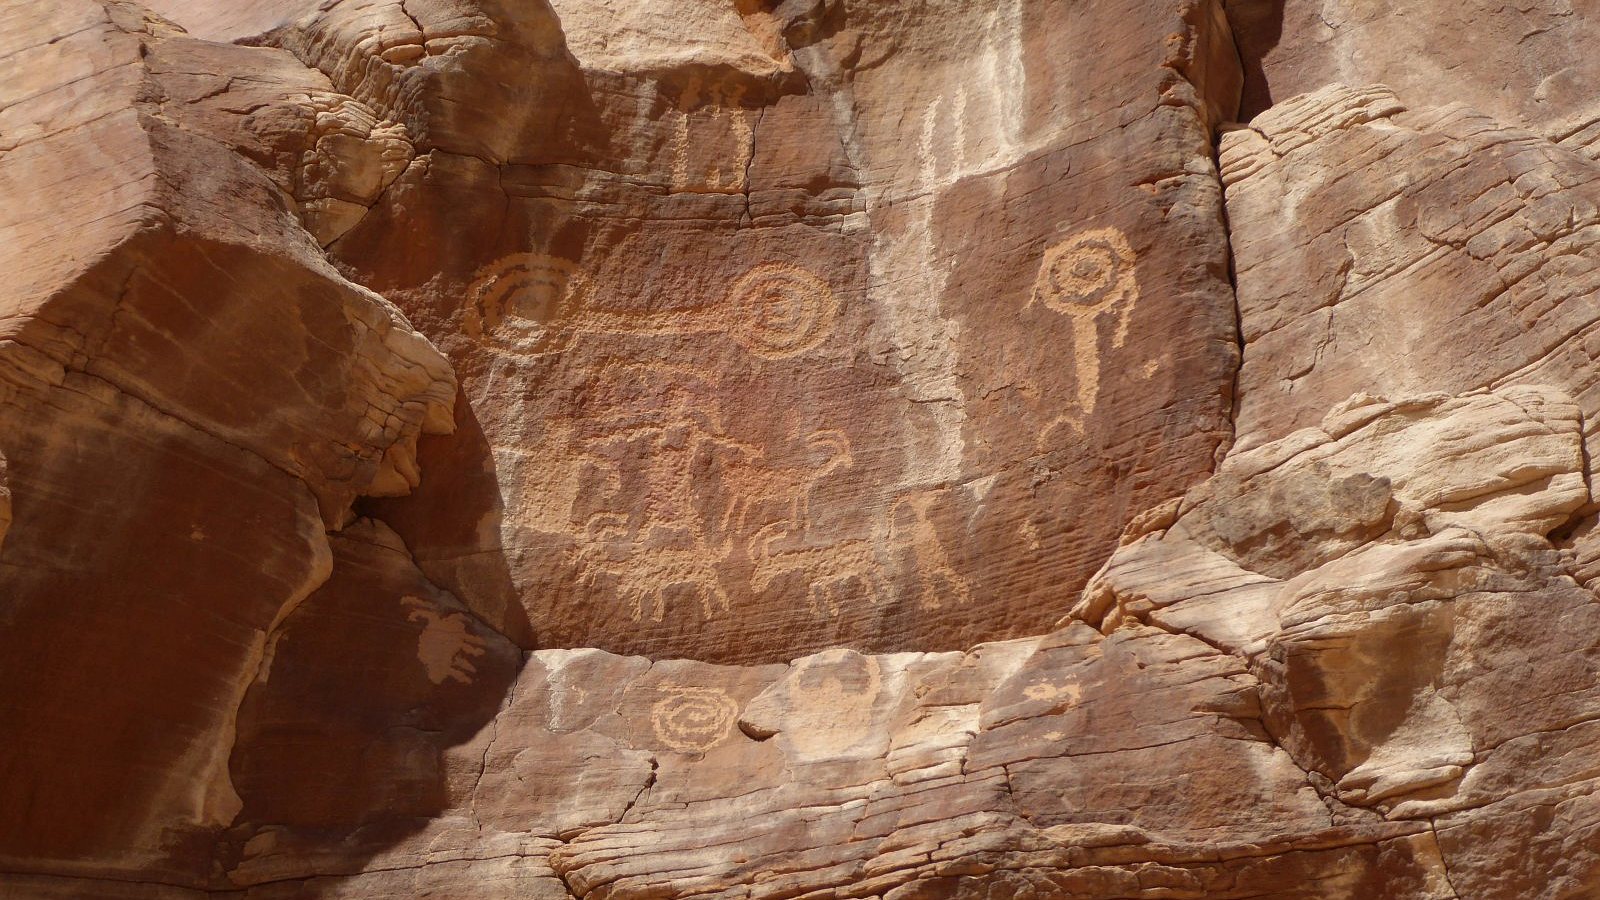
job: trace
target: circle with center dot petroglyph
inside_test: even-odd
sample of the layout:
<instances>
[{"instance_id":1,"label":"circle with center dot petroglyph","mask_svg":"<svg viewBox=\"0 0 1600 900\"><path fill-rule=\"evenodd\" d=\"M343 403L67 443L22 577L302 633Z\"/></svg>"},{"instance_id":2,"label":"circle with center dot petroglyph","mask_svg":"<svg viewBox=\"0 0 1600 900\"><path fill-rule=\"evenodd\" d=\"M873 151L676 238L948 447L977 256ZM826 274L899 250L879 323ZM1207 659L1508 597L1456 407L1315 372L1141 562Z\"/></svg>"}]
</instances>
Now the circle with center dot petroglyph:
<instances>
[{"instance_id":1,"label":"circle with center dot petroglyph","mask_svg":"<svg viewBox=\"0 0 1600 900\"><path fill-rule=\"evenodd\" d=\"M1082 232L1047 250L1042 261L1035 287L1035 297L1054 310L1070 315L1093 314L1134 300L1138 290L1134 267L1136 256L1121 231L1109 227Z\"/></svg>"},{"instance_id":2,"label":"circle with center dot petroglyph","mask_svg":"<svg viewBox=\"0 0 1600 900\"><path fill-rule=\"evenodd\" d=\"M734 318L733 337L750 352L766 358L790 357L813 349L823 341L831 331L840 311L838 299L826 282L800 267L781 263L766 263L755 267L736 282L729 293L729 312Z\"/></svg>"},{"instance_id":3,"label":"circle with center dot petroglyph","mask_svg":"<svg viewBox=\"0 0 1600 900\"><path fill-rule=\"evenodd\" d=\"M738 704L724 691L714 688L686 687L663 687L666 696L654 703L651 712L651 723L656 736L669 748L684 753L701 753L716 745L729 733L739 711Z\"/></svg>"},{"instance_id":4,"label":"circle with center dot petroglyph","mask_svg":"<svg viewBox=\"0 0 1600 900\"><path fill-rule=\"evenodd\" d=\"M523 253L507 256L480 269L467 290L463 331L469 336L509 350L530 350L544 338L567 296L574 265L568 261L542 254Z\"/></svg>"}]
</instances>

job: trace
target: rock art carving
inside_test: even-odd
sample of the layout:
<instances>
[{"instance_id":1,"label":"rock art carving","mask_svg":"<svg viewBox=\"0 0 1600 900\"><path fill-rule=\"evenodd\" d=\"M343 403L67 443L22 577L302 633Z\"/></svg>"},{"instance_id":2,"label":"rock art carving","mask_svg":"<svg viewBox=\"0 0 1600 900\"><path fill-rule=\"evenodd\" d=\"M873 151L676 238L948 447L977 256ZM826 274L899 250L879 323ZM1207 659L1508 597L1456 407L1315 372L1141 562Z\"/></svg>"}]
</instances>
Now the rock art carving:
<instances>
[{"instance_id":1,"label":"rock art carving","mask_svg":"<svg viewBox=\"0 0 1600 900\"><path fill-rule=\"evenodd\" d=\"M801 267L785 263L759 263L734 282L721 301L664 310L622 311L591 307L585 281L573 262L537 253L520 253L502 258L480 270L468 288L462 332L506 354L529 356L558 351L583 335L656 336L726 334L752 355L773 360L797 356L817 348L831 333L842 306L829 284Z\"/></svg>"},{"instance_id":2,"label":"rock art carving","mask_svg":"<svg viewBox=\"0 0 1600 900\"><path fill-rule=\"evenodd\" d=\"M463 330L467 335L509 352L533 352L545 338L567 299L575 265L570 261L539 253L520 253L504 257L481 269L467 290Z\"/></svg>"},{"instance_id":3,"label":"rock art carving","mask_svg":"<svg viewBox=\"0 0 1600 900\"><path fill-rule=\"evenodd\" d=\"M681 685L663 685L660 690L664 696L651 707L651 724L656 737L670 749L684 753L703 753L720 743L729 733L738 716L739 704L723 690L713 687Z\"/></svg>"},{"instance_id":4,"label":"rock art carving","mask_svg":"<svg viewBox=\"0 0 1600 900\"><path fill-rule=\"evenodd\" d=\"M818 467L773 468L764 466L765 453L745 454L745 463L725 470L724 476L731 496L720 523L723 530L747 528L753 507L762 502L776 501L786 507L789 521L803 530L809 526L811 496L816 487L838 472L854 465L850 440L845 433L836 429L824 429L813 432L806 439L807 444L825 457Z\"/></svg>"},{"instance_id":5,"label":"rock art carving","mask_svg":"<svg viewBox=\"0 0 1600 900\"><path fill-rule=\"evenodd\" d=\"M901 497L891 510L891 542L912 559L910 570L916 583L918 605L925 610L939 609L946 600L965 605L971 598L970 587L966 578L956 570L944 548L936 526L930 518L930 509L936 497L928 492Z\"/></svg>"},{"instance_id":6,"label":"rock art carving","mask_svg":"<svg viewBox=\"0 0 1600 900\"><path fill-rule=\"evenodd\" d=\"M827 726L790 729L784 733L786 740L799 759L814 760L843 755L870 742L875 711L884 686L881 658L860 654L847 649L833 649L796 661L786 684L786 696L798 720Z\"/></svg>"},{"instance_id":7,"label":"rock art carving","mask_svg":"<svg viewBox=\"0 0 1600 900\"><path fill-rule=\"evenodd\" d=\"M669 150L671 158L671 187L676 190L695 188L733 192L745 191L748 168L754 153L754 126L750 112L741 105L746 91L742 85L732 85L726 91L706 86L704 76L692 75L677 105L665 113L665 118L673 121ZM706 154L706 143L716 144L720 152ZM700 161L699 171L691 171L691 165ZM701 150L697 161L695 149Z\"/></svg>"},{"instance_id":8,"label":"rock art carving","mask_svg":"<svg viewBox=\"0 0 1600 900\"><path fill-rule=\"evenodd\" d=\"M824 281L798 266L780 263L766 263L753 268L735 283L730 292L728 306L739 322L732 331L734 338L749 351L764 358L775 359L798 355L813 349L828 336L839 313L839 300Z\"/></svg>"},{"instance_id":9,"label":"rock art carving","mask_svg":"<svg viewBox=\"0 0 1600 900\"><path fill-rule=\"evenodd\" d=\"M1043 255L1030 304L1037 302L1073 320L1073 350L1077 380L1077 400L1082 416L1093 412L1098 397L1101 362L1099 344L1101 324L1106 318L1115 316L1110 328L1112 348L1121 348L1126 341L1131 311L1138 301L1139 291L1135 268L1136 256L1123 233L1114 227L1086 230L1048 249Z\"/></svg>"},{"instance_id":10,"label":"rock art carving","mask_svg":"<svg viewBox=\"0 0 1600 900\"><path fill-rule=\"evenodd\" d=\"M419 634L417 655L433 684L443 684L447 679L470 685L474 681L477 671L474 659L486 653L487 641L471 632L468 616L462 612L444 612L434 604L416 596L404 596L400 602L408 609L407 620L423 624Z\"/></svg>"},{"instance_id":11,"label":"rock art carving","mask_svg":"<svg viewBox=\"0 0 1600 900\"><path fill-rule=\"evenodd\" d=\"M704 617L709 620L731 609L731 602L720 582L719 571L731 548L726 544L714 549L698 542L682 546L645 543L644 539L653 536L647 531L631 531L624 517L614 514L599 514L587 526L588 542L578 549L583 583L593 586L602 575L615 579L617 592L627 601L630 618L636 622L642 619L647 601L650 608L650 622L663 622L668 597L674 588L687 588L699 603ZM619 547L624 551L619 557L614 551Z\"/></svg>"},{"instance_id":12,"label":"rock art carving","mask_svg":"<svg viewBox=\"0 0 1600 900\"><path fill-rule=\"evenodd\" d=\"M875 604L881 600L882 571L873 544L864 540L847 540L816 546L790 541L788 546L777 546L792 536L788 525L782 522L765 524L749 541L749 551L753 566L750 585L757 594L765 593L777 580L793 575L802 575L808 584L807 599L811 613L837 616L841 611L840 600L848 599L847 586L854 581L868 600Z\"/></svg>"}]
</instances>

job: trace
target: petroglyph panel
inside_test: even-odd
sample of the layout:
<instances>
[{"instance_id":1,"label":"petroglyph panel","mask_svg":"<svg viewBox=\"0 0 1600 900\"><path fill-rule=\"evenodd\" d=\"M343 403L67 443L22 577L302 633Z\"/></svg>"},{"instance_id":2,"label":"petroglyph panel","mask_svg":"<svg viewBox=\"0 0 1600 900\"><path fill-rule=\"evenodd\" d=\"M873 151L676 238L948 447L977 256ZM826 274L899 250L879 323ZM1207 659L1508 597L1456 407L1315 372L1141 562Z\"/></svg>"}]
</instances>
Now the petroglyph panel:
<instances>
[{"instance_id":1,"label":"petroglyph panel","mask_svg":"<svg viewBox=\"0 0 1600 900\"><path fill-rule=\"evenodd\" d=\"M652 337L726 334L749 353L767 360L798 356L817 348L832 332L841 312L841 302L826 281L801 267L785 263L757 264L726 288L725 295L665 310L618 310L596 304L596 292L573 262L545 254L521 253L504 257L480 270L466 289L462 331L467 336L505 354L534 356L568 349L576 340L599 336ZM611 254L624 254L637 242L627 239Z\"/></svg>"},{"instance_id":2,"label":"petroglyph panel","mask_svg":"<svg viewBox=\"0 0 1600 900\"><path fill-rule=\"evenodd\" d=\"M609 580L617 594L626 602L630 619L639 623L647 613L651 622L661 623L665 616L669 598L676 591L687 591L697 602L705 621L732 610L731 600L721 584L722 564L727 555L727 545L715 548L696 542L679 545L654 543L651 532L631 531L622 516L602 514L591 520L584 535L587 539L578 552L584 584L596 587L602 577Z\"/></svg>"},{"instance_id":3,"label":"petroglyph panel","mask_svg":"<svg viewBox=\"0 0 1600 900\"><path fill-rule=\"evenodd\" d=\"M668 748L683 753L704 753L723 741L729 734L739 712L739 705L727 692L717 688L682 685L662 685L662 696L651 708L651 723L655 736Z\"/></svg>"},{"instance_id":4,"label":"petroglyph panel","mask_svg":"<svg viewBox=\"0 0 1600 900\"><path fill-rule=\"evenodd\" d=\"M804 585L809 611L814 615L838 616L844 605L858 598L875 605L884 599L884 574L876 547L868 540L845 540L817 545L806 544L804 535L794 535L787 523L770 523L758 530L749 542L749 555L752 561L751 589L757 594L764 594L778 582L796 575Z\"/></svg>"}]
</instances>

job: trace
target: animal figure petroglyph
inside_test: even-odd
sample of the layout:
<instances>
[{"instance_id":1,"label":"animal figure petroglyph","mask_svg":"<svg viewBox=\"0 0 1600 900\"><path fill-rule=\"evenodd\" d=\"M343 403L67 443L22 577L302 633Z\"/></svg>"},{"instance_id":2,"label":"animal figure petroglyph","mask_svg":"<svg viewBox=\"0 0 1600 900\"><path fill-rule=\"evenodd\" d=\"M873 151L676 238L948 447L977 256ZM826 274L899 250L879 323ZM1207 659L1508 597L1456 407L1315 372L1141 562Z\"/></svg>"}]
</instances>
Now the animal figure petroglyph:
<instances>
[{"instance_id":1,"label":"animal figure petroglyph","mask_svg":"<svg viewBox=\"0 0 1600 900\"><path fill-rule=\"evenodd\" d=\"M891 510L891 541L911 554L913 561L911 568L917 581L919 606L925 610L939 609L946 597L961 605L970 601L970 588L966 578L956 571L944 548L937 529L930 516L930 509L935 497L929 494L918 494L900 498ZM900 525L908 518L910 523L907 528ZM902 511L909 511L909 516L902 515Z\"/></svg>"},{"instance_id":2,"label":"animal figure petroglyph","mask_svg":"<svg viewBox=\"0 0 1600 900\"><path fill-rule=\"evenodd\" d=\"M1136 256L1121 230L1108 227L1084 231L1050 248L1044 253L1029 304L1037 302L1072 319L1078 405L1083 416L1093 412L1098 396L1101 361L1099 347L1100 322L1111 316L1111 347L1120 349L1126 341L1131 311L1140 298L1135 268Z\"/></svg>"},{"instance_id":3,"label":"animal figure petroglyph","mask_svg":"<svg viewBox=\"0 0 1600 900\"><path fill-rule=\"evenodd\" d=\"M769 501L783 503L789 520L803 531L810 525L810 500L816 486L837 472L855 465L849 438L842 432L831 428L814 432L805 439L808 446L825 454L824 461L817 467L768 468L761 465L766 455L745 453L746 465L724 468L723 475L730 497L719 524L725 534L731 529L742 531L748 527L751 512L759 504Z\"/></svg>"},{"instance_id":4,"label":"animal figure petroglyph","mask_svg":"<svg viewBox=\"0 0 1600 900\"><path fill-rule=\"evenodd\" d=\"M775 521L764 526L752 537L748 547L753 566L750 582L753 592L763 594L778 580L795 573L806 579L808 608L815 614L839 615L839 600L849 598L845 587L852 581L857 582L865 596L874 604L881 600L881 568L875 551L869 542L862 540L845 540L826 545L777 548L776 544L789 536L789 524Z\"/></svg>"},{"instance_id":5,"label":"animal figure petroglyph","mask_svg":"<svg viewBox=\"0 0 1600 900\"><path fill-rule=\"evenodd\" d=\"M698 543L684 546L650 544L642 540L653 536L652 530L640 529L637 539L631 539L626 517L602 512L589 521L587 528L589 541L578 548L577 554L582 567L581 581L592 588L602 574L615 579L617 592L627 601L631 620L641 621L648 601L651 622L663 622L668 592L675 587L691 589L707 621L732 609L730 600L720 583L718 571L730 548L727 544L718 549ZM627 554L619 558L610 553L619 544L627 546Z\"/></svg>"},{"instance_id":6,"label":"animal figure petroglyph","mask_svg":"<svg viewBox=\"0 0 1600 900\"><path fill-rule=\"evenodd\" d=\"M471 633L468 616L461 611L445 613L432 603L416 596L405 596L400 601L408 610L407 621L423 623L423 628L418 637L418 660L422 663L430 681L437 685L449 680L471 685L478 671L472 659L485 655L488 641Z\"/></svg>"},{"instance_id":7,"label":"animal figure petroglyph","mask_svg":"<svg viewBox=\"0 0 1600 900\"><path fill-rule=\"evenodd\" d=\"M677 528L703 542L706 536L698 504L698 476L703 459L721 449L729 449L744 455L753 454L753 448L707 430L704 423L694 419L684 418L635 426L594 439L591 443L591 452L620 446L636 450L635 465L644 484L642 499L646 528L666 527ZM622 468L609 455L592 452L589 458L603 474L609 494L620 494L623 488Z\"/></svg>"}]
</instances>

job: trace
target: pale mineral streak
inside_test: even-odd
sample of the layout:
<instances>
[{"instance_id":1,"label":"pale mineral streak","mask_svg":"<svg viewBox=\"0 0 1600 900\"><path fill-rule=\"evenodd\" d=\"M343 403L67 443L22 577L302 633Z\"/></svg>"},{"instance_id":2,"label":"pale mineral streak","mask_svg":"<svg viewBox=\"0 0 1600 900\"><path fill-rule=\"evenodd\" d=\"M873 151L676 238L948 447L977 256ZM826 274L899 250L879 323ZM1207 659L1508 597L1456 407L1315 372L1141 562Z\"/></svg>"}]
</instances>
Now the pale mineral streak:
<instances>
[{"instance_id":1,"label":"pale mineral streak","mask_svg":"<svg viewBox=\"0 0 1600 900\"><path fill-rule=\"evenodd\" d=\"M1385 4L1248 0L649 0L0 0L0 622L0 900L299 900L313 898L953 900L957 898L1543 900L1600 896L1600 506L1591 492L1600 378L1600 109L1591 96L1594 11L1563 2Z\"/></svg>"}]
</instances>

